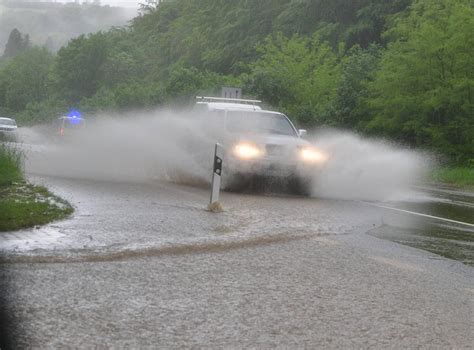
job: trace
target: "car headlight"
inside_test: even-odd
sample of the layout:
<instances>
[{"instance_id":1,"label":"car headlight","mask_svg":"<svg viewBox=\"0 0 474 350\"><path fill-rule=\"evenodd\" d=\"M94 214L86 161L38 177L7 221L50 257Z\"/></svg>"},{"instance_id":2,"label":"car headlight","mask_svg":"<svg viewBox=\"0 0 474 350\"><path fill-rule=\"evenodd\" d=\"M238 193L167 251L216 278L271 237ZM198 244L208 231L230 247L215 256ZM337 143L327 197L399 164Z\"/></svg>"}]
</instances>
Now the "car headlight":
<instances>
[{"instance_id":1,"label":"car headlight","mask_svg":"<svg viewBox=\"0 0 474 350\"><path fill-rule=\"evenodd\" d=\"M246 142L243 142L236 144L233 149L233 154L239 158L244 159L253 159L258 157L262 155L263 151L254 144Z\"/></svg>"},{"instance_id":2,"label":"car headlight","mask_svg":"<svg viewBox=\"0 0 474 350\"><path fill-rule=\"evenodd\" d=\"M328 156L314 147L304 147L300 149L300 156L302 160L308 163L323 163L328 160Z\"/></svg>"}]
</instances>

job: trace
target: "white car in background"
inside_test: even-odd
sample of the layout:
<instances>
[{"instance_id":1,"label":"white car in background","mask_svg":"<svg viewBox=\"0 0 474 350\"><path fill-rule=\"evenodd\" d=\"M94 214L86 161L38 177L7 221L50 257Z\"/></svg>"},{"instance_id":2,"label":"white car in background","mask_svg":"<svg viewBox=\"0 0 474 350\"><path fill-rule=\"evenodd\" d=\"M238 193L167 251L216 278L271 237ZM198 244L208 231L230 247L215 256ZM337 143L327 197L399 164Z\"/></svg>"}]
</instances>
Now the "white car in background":
<instances>
[{"instance_id":1,"label":"white car in background","mask_svg":"<svg viewBox=\"0 0 474 350\"><path fill-rule=\"evenodd\" d=\"M10 118L0 117L0 141L16 141L17 139L17 131L18 127L15 120Z\"/></svg>"},{"instance_id":2,"label":"white car in background","mask_svg":"<svg viewBox=\"0 0 474 350\"><path fill-rule=\"evenodd\" d=\"M259 105L260 101L239 99L208 97L197 97L198 101L195 106L195 110L205 123L205 128L210 129L216 141L224 145L225 153L223 164L223 179L225 188L240 190L246 188L255 176L265 180L273 178L288 180L289 185L292 190L301 194L309 194L313 180L319 168L323 166L328 156L303 139L306 130L297 130L288 117L281 113L262 109Z\"/></svg>"}]
</instances>

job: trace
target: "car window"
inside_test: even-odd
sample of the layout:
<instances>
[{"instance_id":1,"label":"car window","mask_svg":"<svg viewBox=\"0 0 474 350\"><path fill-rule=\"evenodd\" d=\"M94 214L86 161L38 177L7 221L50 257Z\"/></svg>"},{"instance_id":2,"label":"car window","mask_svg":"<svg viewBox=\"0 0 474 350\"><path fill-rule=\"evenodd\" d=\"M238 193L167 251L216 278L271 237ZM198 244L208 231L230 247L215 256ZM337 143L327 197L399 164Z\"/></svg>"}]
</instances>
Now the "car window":
<instances>
[{"instance_id":1,"label":"car window","mask_svg":"<svg viewBox=\"0 0 474 350\"><path fill-rule=\"evenodd\" d=\"M284 115L275 113L244 112L240 111L229 111L227 115L226 128L229 132L240 133L272 134L292 136L296 136L296 133L289 121Z\"/></svg>"},{"instance_id":2,"label":"car window","mask_svg":"<svg viewBox=\"0 0 474 350\"><path fill-rule=\"evenodd\" d=\"M5 125L7 125L16 126L16 122L14 120L8 119L0 119L0 124Z\"/></svg>"}]
</instances>

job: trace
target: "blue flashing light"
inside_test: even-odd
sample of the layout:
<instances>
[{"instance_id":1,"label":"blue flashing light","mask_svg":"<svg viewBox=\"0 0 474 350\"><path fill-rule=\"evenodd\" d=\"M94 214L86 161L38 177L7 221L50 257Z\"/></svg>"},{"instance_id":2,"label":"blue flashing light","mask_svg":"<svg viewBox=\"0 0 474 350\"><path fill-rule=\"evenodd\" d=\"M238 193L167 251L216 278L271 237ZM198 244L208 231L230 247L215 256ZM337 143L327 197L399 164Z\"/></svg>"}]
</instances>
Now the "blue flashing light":
<instances>
[{"instance_id":1,"label":"blue flashing light","mask_svg":"<svg viewBox=\"0 0 474 350\"><path fill-rule=\"evenodd\" d=\"M81 123L82 122L82 118L81 113L77 110L71 109L67 115L68 121L71 124L76 125Z\"/></svg>"}]
</instances>

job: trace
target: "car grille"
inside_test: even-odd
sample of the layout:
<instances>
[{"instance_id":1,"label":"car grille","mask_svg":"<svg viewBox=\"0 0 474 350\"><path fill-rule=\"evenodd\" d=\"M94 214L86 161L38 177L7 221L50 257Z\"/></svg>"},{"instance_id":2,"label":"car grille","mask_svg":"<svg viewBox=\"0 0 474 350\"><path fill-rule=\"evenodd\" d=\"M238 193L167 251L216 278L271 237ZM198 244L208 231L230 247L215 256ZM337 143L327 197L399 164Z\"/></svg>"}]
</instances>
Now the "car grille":
<instances>
[{"instance_id":1,"label":"car grille","mask_svg":"<svg viewBox=\"0 0 474 350\"><path fill-rule=\"evenodd\" d=\"M285 147L280 145L268 144L267 144L265 148L266 150L266 154L270 156L283 156L285 152Z\"/></svg>"}]
</instances>

